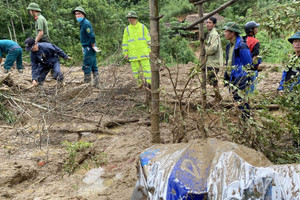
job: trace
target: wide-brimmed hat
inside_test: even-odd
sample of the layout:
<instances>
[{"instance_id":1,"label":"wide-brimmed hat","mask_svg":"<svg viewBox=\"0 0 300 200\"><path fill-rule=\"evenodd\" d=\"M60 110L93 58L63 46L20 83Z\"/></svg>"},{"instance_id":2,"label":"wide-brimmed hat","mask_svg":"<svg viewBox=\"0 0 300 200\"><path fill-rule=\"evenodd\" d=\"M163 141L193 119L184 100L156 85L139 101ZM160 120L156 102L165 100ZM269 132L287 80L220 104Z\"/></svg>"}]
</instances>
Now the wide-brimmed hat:
<instances>
[{"instance_id":1,"label":"wide-brimmed hat","mask_svg":"<svg viewBox=\"0 0 300 200\"><path fill-rule=\"evenodd\" d=\"M126 18L138 18L138 17L135 11L129 11L126 16Z\"/></svg>"},{"instance_id":2,"label":"wide-brimmed hat","mask_svg":"<svg viewBox=\"0 0 300 200\"><path fill-rule=\"evenodd\" d=\"M25 50L27 51L31 51L33 46L35 43L35 39L31 38L27 38L25 41Z\"/></svg>"},{"instance_id":3,"label":"wide-brimmed hat","mask_svg":"<svg viewBox=\"0 0 300 200\"><path fill-rule=\"evenodd\" d=\"M73 14L75 14L76 11L82 12L86 17L86 13L83 7L79 6L77 7L73 10Z\"/></svg>"},{"instance_id":4,"label":"wide-brimmed hat","mask_svg":"<svg viewBox=\"0 0 300 200\"><path fill-rule=\"evenodd\" d=\"M238 26L239 25L233 22L228 22L223 28L223 30L229 30L235 32L239 34L241 34L240 27Z\"/></svg>"},{"instance_id":5,"label":"wide-brimmed hat","mask_svg":"<svg viewBox=\"0 0 300 200\"><path fill-rule=\"evenodd\" d=\"M288 39L289 42L292 43L293 43L293 40L298 39L300 39L300 31L298 32L297 32L292 36L289 38Z\"/></svg>"},{"instance_id":6,"label":"wide-brimmed hat","mask_svg":"<svg viewBox=\"0 0 300 200\"><path fill-rule=\"evenodd\" d=\"M41 12L42 11L39 6L38 4L34 3L30 3L28 7L27 6L27 10L33 10Z\"/></svg>"}]
</instances>

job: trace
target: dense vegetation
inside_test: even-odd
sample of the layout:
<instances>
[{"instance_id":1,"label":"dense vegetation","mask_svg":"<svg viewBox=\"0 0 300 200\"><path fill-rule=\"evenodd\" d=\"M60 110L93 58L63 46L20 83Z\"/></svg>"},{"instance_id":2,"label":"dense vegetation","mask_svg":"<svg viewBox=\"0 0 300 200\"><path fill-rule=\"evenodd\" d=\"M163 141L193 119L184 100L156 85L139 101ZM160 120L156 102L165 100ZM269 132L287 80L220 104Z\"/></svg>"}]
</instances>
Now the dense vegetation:
<instances>
[{"instance_id":1,"label":"dense vegetation","mask_svg":"<svg viewBox=\"0 0 300 200\"><path fill-rule=\"evenodd\" d=\"M42 9L42 13L48 21L51 41L57 45L74 58L73 62L78 65L82 60L81 46L79 39L79 25L72 13L73 8L80 5L85 8L88 18L91 22L95 31L97 44L102 51L98 58L101 64L125 62L121 54L121 44L123 31L128 23L125 17L128 10L136 10L140 21L149 28L149 1L143 0L36 0ZM229 21L235 21L242 27L248 21L253 20L261 24L257 37L261 44L261 54L264 62L273 63L284 63L292 49L287 40L294 32L299 31L299 10L300 2L293 0L258 0L254 1L242 0L218 14L225 16L225 21L217 26L220 33L223 24ZM280 149L275 141L282 137L284 133L291 133L295 138L299 133L299 101L295 101L299 96L299 87L292 92L279 98L256 96L250 97L256 100L260 99L263 107L257 113L261 121L250 120L248 124L243 124L245 131L241 131L240 124L230 124L227 117L223 120L228 124L230 132L238 142L245 143L264 152L271 160L277 163L285 163L300 162L300 155L293 149ZM184 37L188 32L181 29L187 24L179 23L177 17L197 12L197 8L192 5L188 0L164 0L159 2L160 6L160 14L164 15L161 21L161 55L165 64L176 63L186 63L196 61L193 50L190 46L190 39ZM27 37L34 36L34 20L26 9L31 0L1 0L0 5L1 14L0 27L0 39L10 39L11 37L24 47L24 41ZM272 116L265 106L272 103L283 104L282 110L287 115L279 116ZM210 12L226 2L226 0L216 0L204 4L205 12ZM14 121L9 116L9 112L0 104L2 112L2 117L10 122ZM222 42L225 47L226 42L222 36ZM219 115L227 115L223 111ZM171 26L166 26L167 22Z\"/></svg>"}]
</instances>

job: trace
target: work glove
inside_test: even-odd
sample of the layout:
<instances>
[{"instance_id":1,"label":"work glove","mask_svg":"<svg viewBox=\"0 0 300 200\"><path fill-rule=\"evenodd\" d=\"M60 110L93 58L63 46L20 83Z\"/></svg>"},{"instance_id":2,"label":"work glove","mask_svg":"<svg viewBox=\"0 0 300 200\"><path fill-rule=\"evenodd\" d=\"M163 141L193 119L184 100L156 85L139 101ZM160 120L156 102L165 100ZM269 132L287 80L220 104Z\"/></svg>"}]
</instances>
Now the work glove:
<instances>
[{"instance_id":1,"label":"work glove","mask_svg":"<svg viewBox=\"0 0 300 200\"><path fill-rule=\"evenodd\" d=\"M97 53L101 51L97 46L93 46L95 47L91 47L93 48L96 53L97 51Z\"/></svg>"}]
</instances>

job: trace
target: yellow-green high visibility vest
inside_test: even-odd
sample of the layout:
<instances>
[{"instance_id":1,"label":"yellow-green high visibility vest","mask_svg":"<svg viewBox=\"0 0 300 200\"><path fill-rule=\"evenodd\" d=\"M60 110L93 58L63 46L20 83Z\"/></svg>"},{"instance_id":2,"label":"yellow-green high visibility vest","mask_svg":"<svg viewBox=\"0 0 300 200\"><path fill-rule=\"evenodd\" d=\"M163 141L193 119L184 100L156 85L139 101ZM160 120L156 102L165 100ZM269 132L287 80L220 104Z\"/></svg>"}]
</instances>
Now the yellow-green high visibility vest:
<instances>
[{"instance_id":1,"label":"yellow-green high visibility vest","mask_svg":"<svg viewBox=\"0 0 300 200\"><path fill-rule=\"evenodd\" d=\"M135 26L131 24L125 28L123 36L122 49L123 55L128 55L129 59L129 61L141 60L149 58L149 54L151 50L150 46L151 40L148 30L145 25L138 22Z\"/></svg>"}]
</instances>

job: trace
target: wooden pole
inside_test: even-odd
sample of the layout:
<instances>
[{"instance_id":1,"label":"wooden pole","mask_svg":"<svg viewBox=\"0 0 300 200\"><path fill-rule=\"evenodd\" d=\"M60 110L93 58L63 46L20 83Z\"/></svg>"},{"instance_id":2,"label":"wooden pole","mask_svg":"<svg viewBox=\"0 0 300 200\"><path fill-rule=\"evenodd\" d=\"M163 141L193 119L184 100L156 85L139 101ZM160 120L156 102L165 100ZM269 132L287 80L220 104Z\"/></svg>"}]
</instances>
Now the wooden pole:
<instances>
[{"instance_id":1,"label":"wooden pole","mask_svg":"<svg viewBox=\"0 0 300 200\"><path fill-rule=\"evenodd\" d=\"M189 29L193 27L207 19L217 13L223 10L234 3L238 2L240 0L231 0L231 1L224 4L217 9L209 13L205 16L202 17L198 20L186 27L186 29Z\"/></svg>"},{"instance_id":2,"label":"wooden pole","mask_svg":"<svg viewBox=\"0 0 300 200\"><path fill-rule=\"evenodd\" d=\"M202 92L202 105L204 109L206 106L207 97L206 96L207 92L206 91L206 66L204 62L205 56L204 38L204 26L202 21L199 25L199 32L200 50L200 62L202 67L201 68L201 74L202 80L201 84ZM202 16L203 18L203 8L202 4L199 4L198 10L200 19Z\"/></svg>"},{"instance_id":3,"label":"wooden pole","mask_svg":"<svg viewBox=\"0 0 300 200\"><path fill-rule=\"evenodd\" d=\"M151 52L150 56L151 70L152 75L151 86L151 94L152 98L151 105L152 110L151 113L151 127L152 143L160 143L161 141L160 137L159 122L159 88L160 84L159 75L160 62L159 61L160 55L159 32L159 17L158 0L149 0L150 16L150 24L151 46Z\"/></svg>"},{"instance_id":4,"label":"wooden pole","mask_svg":"<svg viewBox=\"0 0 300 200\"><path fill-rule=\"evenodd\" d=\"M201 82L202 100L202 104L204 110L206 108L207 100L206 77L206 72L205 55L204 36L204 26L202 21L199 25L199 31L200 49L200 54L201 72ZM201 121L203 122L200 128L202 133L203 138L207 138L207 136L206 132L204 128L204 120ZM201 18L203 17L203 8L202 4L199 4L198 9L200 19Z\"/></svg>"}]
</instances>

